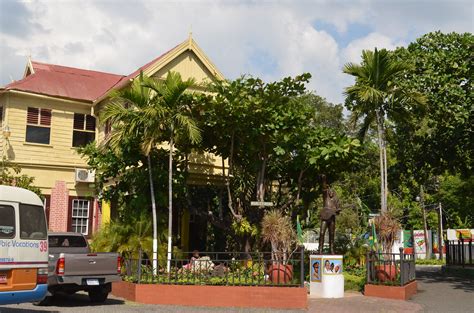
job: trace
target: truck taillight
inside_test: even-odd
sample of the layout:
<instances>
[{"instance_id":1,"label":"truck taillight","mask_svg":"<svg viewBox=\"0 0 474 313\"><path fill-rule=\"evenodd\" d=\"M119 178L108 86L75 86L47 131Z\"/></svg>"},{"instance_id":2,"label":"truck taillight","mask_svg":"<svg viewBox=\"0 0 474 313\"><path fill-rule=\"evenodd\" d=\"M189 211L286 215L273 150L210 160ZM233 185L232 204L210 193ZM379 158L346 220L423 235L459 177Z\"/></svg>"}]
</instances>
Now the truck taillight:
<instances>
[{"instance_id":1,"label":"truck taillight","mask_svg":"<svg viewBox=\"0 0 474 313\"><path fill-rule=\"evenodd\" d=\"M120 274L121 272L121 258L119 255L117 258L117 273Z\"/></svg>"},{"instance_id":2,"label":"truck taillight","mask_svg":"<svg viewBox=\"0 0 474 313\"><path fill-rule=\"evenodd\" d=\"M56 270L56 274L59 275L64 275L65 267L65 261L64 257L60 257L57 261Z\"/></svg>"},{"instance_id":3,"label":"truck taillight","mask_svg":"<svg viewBox=\"0 0 474 313\"><path fill-rule=\"evenodd\" d=\"M37 272L37 284L47 284L48 278L48 269L46 268L39 268Z\"/></svg>"}]
</instances>

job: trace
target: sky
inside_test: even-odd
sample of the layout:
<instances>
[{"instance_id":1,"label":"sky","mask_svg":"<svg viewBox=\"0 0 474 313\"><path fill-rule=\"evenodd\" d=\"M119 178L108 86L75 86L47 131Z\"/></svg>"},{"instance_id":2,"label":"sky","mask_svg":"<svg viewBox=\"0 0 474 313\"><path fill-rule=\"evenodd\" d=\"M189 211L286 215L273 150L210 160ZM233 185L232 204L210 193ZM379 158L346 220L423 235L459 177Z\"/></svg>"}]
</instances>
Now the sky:
<instances>
[{"instance_id":1,"label":"sky","mask_svg":"<svg viewBox=\"0 0 474 313\"><path fill-rule=\"evenodd\" d=\"M343 65L349 62L359 62L362 49L384 48L393 49L399 46L406 46L428 32L440 30L444 32L474 32L474 0L420 0L385 0L321 1L317 0L269 1L219 1L95 0L28 0L22 1L0 0L0 87L22 78L28 55L36 61L127 75L154 58L187 39L190 31L195 40L226 78L232 79L247 74L260 77L266 81L271 81L308 72L313 76L307 88L335 103L344 102L343 89L353 83L352 78L342 72Z\"/></svg>"}]
</instances>

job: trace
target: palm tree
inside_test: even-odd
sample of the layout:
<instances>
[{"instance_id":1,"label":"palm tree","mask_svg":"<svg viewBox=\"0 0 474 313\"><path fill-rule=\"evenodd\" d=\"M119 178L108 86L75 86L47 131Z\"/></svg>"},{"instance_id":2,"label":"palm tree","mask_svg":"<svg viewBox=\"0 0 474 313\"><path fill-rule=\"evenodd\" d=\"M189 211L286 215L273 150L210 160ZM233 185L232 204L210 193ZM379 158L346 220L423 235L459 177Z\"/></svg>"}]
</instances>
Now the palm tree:
<instances>
[{"instance_id":1,"label":"palm tree","mask_svg":"<svg viewBox=\"0 0 474 313\"><path fill-rule=\"evenodd\" d=\"M349 107L353 112L356 122L360 117L364 117L361 129L359 134L363 138L370 127L375 122L377 129L380 163L381 187L381 209L382 213L387 212L387 197L388 193L386 143L384 122L386 117L397 119L407 118L413 105L419 104L423 104L427 101L421 94L404 89L396 84L396 80L407 70L411 68L410 64L397 60L391 56L390 52L385 49L378 51L376 47L374 51L364 50L362 53L362 60L361 64L348 63L344 67L343 72L350 75L354 76L356 80L354 85L346 88L345 93Z\"/></svg>"},{"instance_id":2,"label":"palm tree","mask_svg":"<svg viewBox=\"0 0 474 313\"><path fill-rule=\"evenodd\" d=\"M191 112L190 102L186 100L186 91L195 86L195 80L191 78L183 82L180 74L176 72L169 72L164 81L148 80L145 82L144 86L155 92L156 96L154 100L163 110L163 114L160 119L169 137L169 182L169 199L168 207L169 211L168 228L167 272L170 273L172 246L172 200L173 188L172 183L173 173L172 169L173 163L173 156L175 141L178 134L188 139L193 144L200 142L201 138L201 131L198 127L196 122L193 118Z\"/></svg>"},{"instance_id":3,"label":"palm tree","mask_svg":"<svg viewBox=\"0 0 474 313\"><path fill-rule=\"evenodd\" d=\"M158 247L157 218L155 195L152 174L151 150L161 141L162 118L164 115L164 111L159 102L155 101L157 96L151 89L145 87L144 82L148 80L141 73L139 78L132 83L131 87L114 93L109 101L101 112L100 117L101 124L108 124L113 125L112 131L103 143L103 147L111 147L112 149L119 150L122 143L127 140L140 140L140 146L142 151L147 158L151 199L153 224L153 266L155 274L157 269Z\"/></svg>"}]
</instances>

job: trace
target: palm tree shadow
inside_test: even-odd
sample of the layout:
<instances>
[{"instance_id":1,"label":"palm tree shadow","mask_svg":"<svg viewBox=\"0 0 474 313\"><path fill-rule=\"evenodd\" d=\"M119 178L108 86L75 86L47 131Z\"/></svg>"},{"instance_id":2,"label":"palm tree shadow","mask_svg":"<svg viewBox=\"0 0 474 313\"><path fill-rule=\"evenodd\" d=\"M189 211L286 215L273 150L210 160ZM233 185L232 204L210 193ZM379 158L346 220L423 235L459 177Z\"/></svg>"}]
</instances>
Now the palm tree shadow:
<instances>
[{"instance_id":1,"label":"palm tree shadow","mask_svg":"<svg viewBox=\"0 0 474 313\"><path fill-rule=\"evenodd\" d=\"M416 278L428 284L435 283L446 283L450 285L453 289L457 289L465 291L470 293L474 292L474 281L473 279L456 276L445 275L440 271L425 271L421 270L416 273Z\"/></svg>"}]
</instances>

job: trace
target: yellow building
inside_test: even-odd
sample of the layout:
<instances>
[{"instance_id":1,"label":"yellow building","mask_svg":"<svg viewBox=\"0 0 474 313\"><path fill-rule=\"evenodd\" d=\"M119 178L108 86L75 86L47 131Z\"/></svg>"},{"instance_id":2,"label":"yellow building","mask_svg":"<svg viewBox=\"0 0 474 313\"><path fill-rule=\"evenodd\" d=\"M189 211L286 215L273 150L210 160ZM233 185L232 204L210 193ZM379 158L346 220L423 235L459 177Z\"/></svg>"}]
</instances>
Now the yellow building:
<instances>
[{"instance_id":1,"label":"yellow building","mask_svg":"<svg viewBox=\"0 0 474 313\"><path fill-rule=\"evenodd\" d=\"M46 199L45 201L50 231L76 231L89 235L103 223L110 219L110 205L99 205L94 190L94 173L87 168L86 161L77 153L77 148L94 140L100 141L104 136L105 129L98 126L97 116L110 91L128 87L141 71L146 75L157 78L162 78L170 71L177 71L186 79L192 77L199 83L216 79L224 79L222 75L190 36L187 40L128 75L119 75L37 62L28 60L23 78L0 89L0 110L3 130L9 130L9 138L2 137L3 156L12 162L21 165L22 173L35 177L35 185L40 187ZM211 155L204 157L196 155L190 164L191 182L197 184L214 182L222 177L222 161Z\"/></svg>"}]
</instances>

